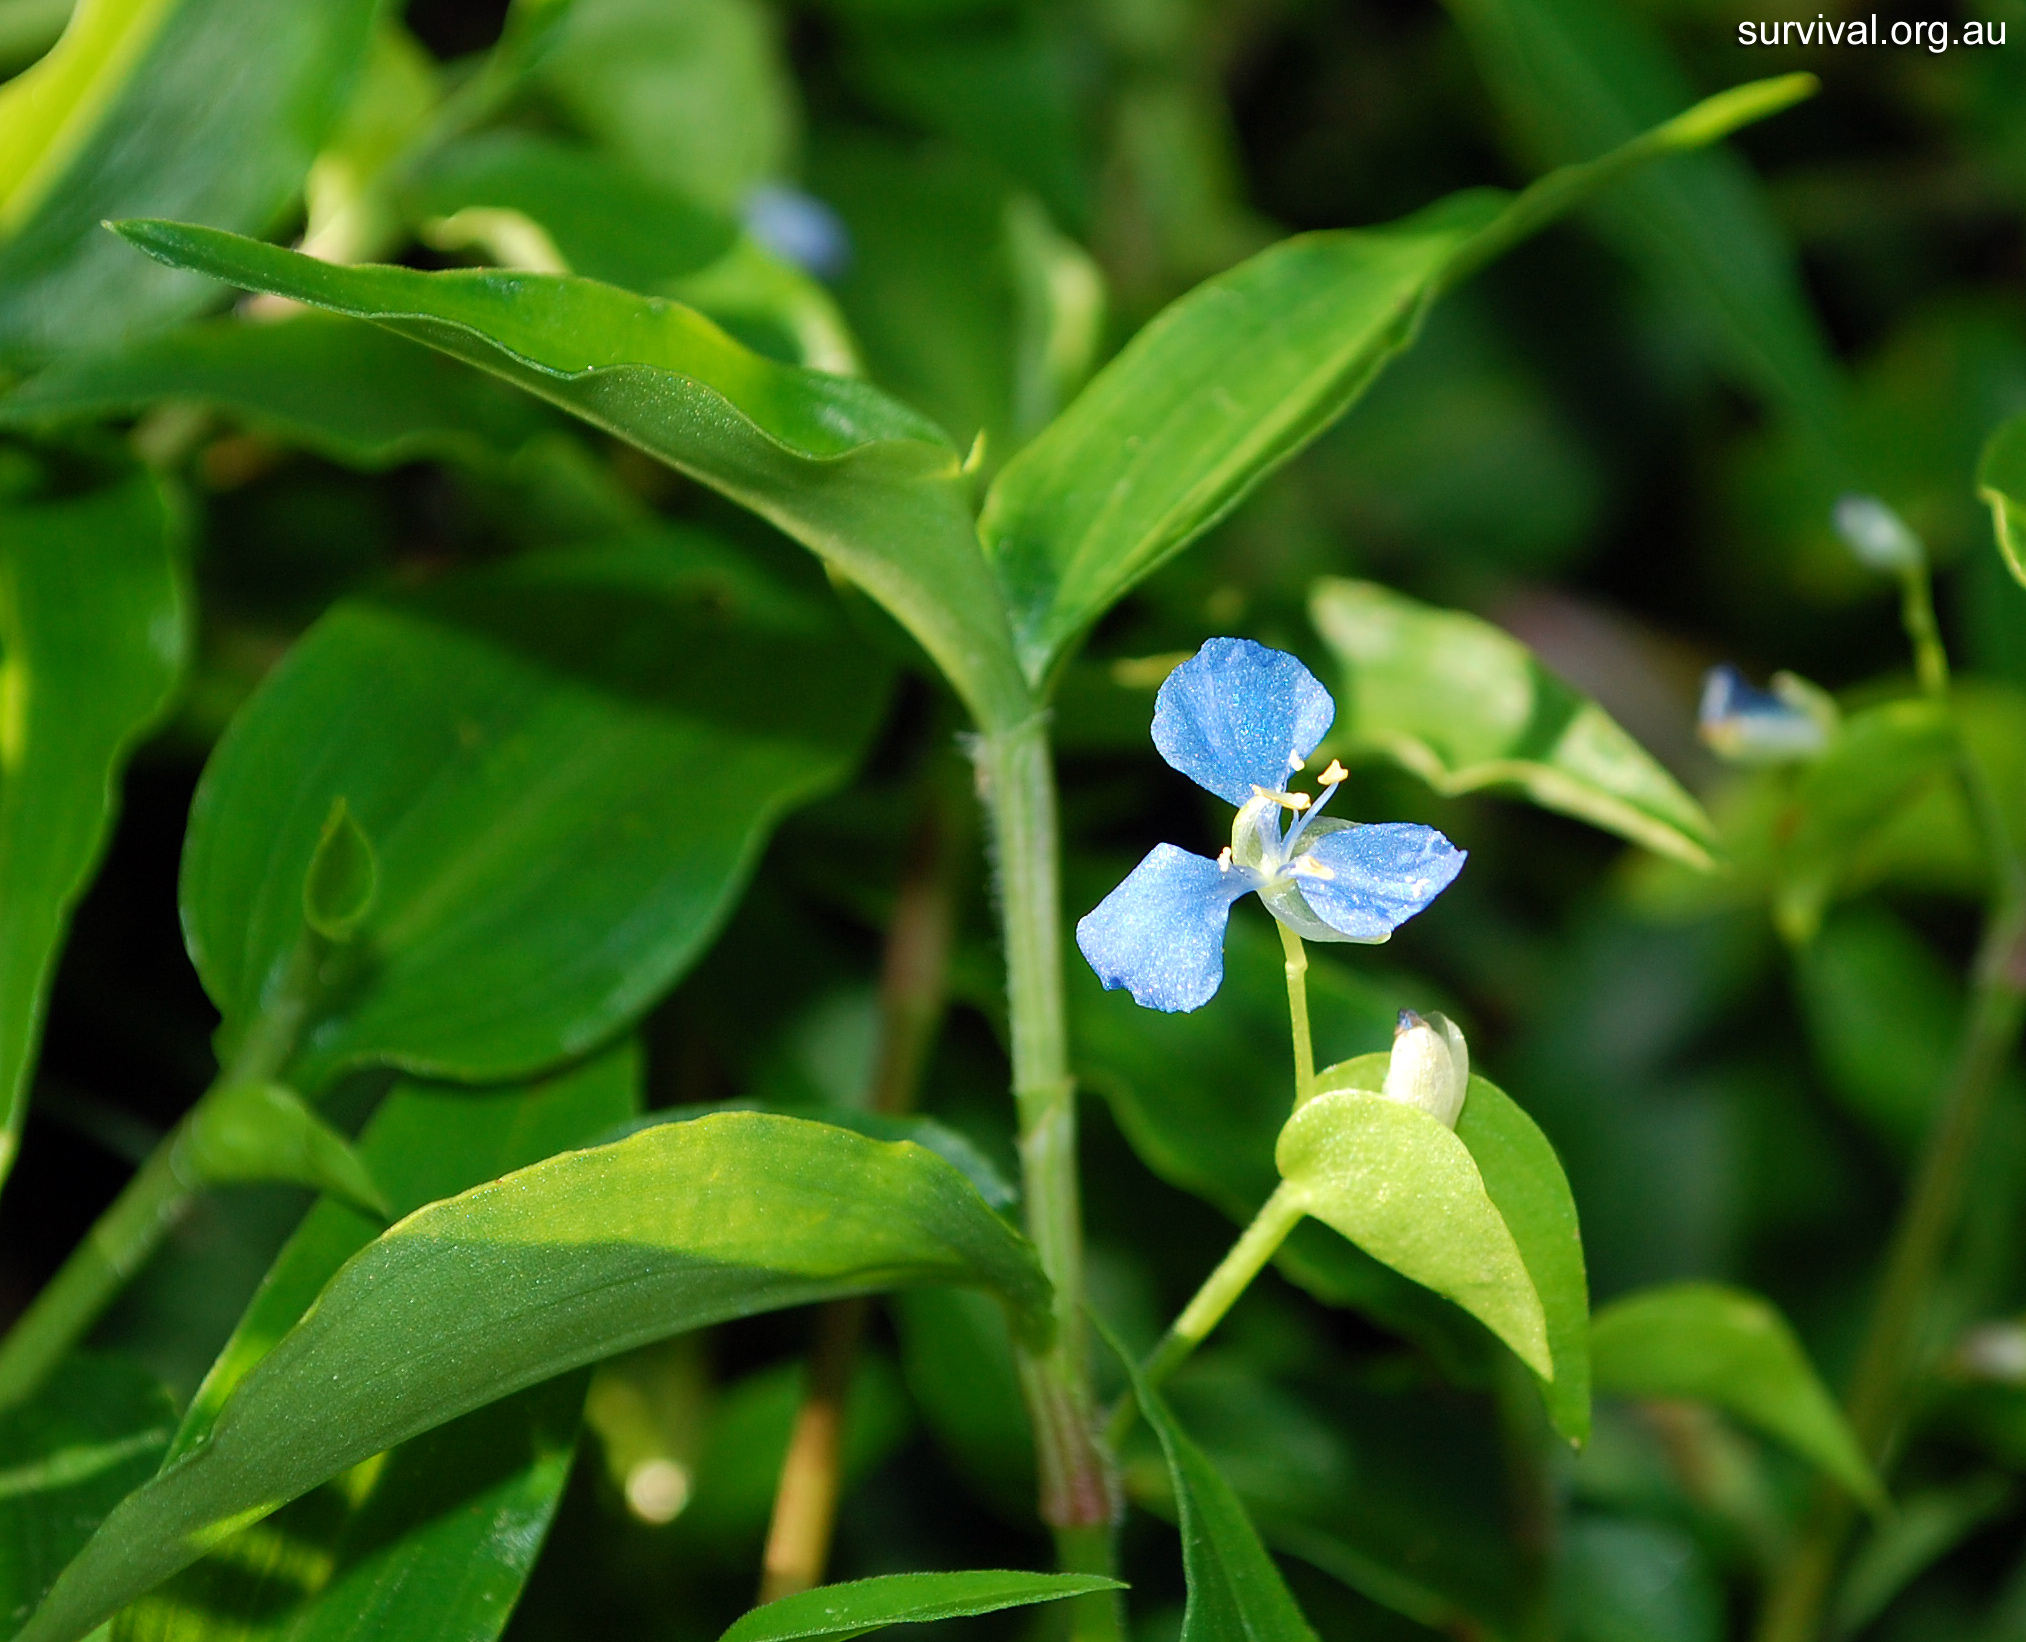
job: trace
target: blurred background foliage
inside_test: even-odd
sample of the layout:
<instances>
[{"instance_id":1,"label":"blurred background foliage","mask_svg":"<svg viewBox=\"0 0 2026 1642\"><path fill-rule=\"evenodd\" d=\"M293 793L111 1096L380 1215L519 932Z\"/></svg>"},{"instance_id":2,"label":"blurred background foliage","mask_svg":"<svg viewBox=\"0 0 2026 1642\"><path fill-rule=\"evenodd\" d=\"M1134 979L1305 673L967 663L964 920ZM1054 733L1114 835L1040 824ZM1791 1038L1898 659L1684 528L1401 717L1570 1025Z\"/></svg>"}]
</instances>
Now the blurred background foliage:
<instances>
[{"instance_id":1,"label":"blurred background foliage","mask_svg":"<svg viewBox=\"0 0 2026 1642\"><path fill-rule=\"evenodd\" d=\"M1743 51L1729 0L1614 0L1536 7L1472 0L586 0L557 8L417 0L303 70L297 159L277 150L186 214L309 242L336 259L563 267L692 301L765 352L866 373L997 465L1166 300L1287 232L1389 220L1445 192L1589 156L1710 89L1797 67L1823 76L1823 94L1705 162L1674 161L1450 295L1369 399L1106 621L1057 709L1074 916L1158 839L1215 852L1219 820L1144 741L1160 660L1227 631L1293 650L1337 678L1306 611L1318 575L1364 577L1492 619L1611 712L1749 846L1754 784L1721 771L1692 735L1695 683L1710 662L1795 670L1857 701L1906 688L1894 593L1830 535L1828 500L1853 483L1887 498L1931 544L1951 652L1988 685L1993 748L2017 747L2026 674L2026 595L2003 578L1971 480L1982 439L2026 403L2026 5L1980 0L1962 13L2009 23L2008 49ZM1949 848L1952 813L1911 811L1803 947L1783 944L1748 868L1709 880L1495 795L1440 799L1402 773L1362 766L1344 800L1358 817L1426 820L1472 851L1458 886L1386 949L1318 960L1316 1019L1325 1060L1385 1046L1398 1007L1439 1005L1559 1146L1579 1201L1596 1302L1673 1278L1727 1279L1777 1300L1833 1385L1850 1366L1874 1268L1955 1037L1980 881ZM253 373L222 334L155 326L224 305L219 292L156 270L108 307L71 266L60 310L21 239L0 254L4 346L39 460L95 471L133 451L179 483L199 624L191 681L128 773L117 835L63 955L21 1168L0 1206L0 1310L17 1311L209 1076L213 1014L185 958L174 898L183 820L200 766L229 716L331 600L673 519L704 525L798 587L812 578L767 529L665 470L486 380L344 321L290 319L313 406ZM1247 1499L1325 1638L1518 1635L1532 1566L1551 1562L1570 1642L1702 1642L1738 1632L1809 1483L1797 1461L1699 1405L1603 1401L1591 1448L1538 1470L1480 1335L1381 1283L1361 1315L1315 1299L1375 1279L1300 1260L1301 1242L1174 1386L1175 1406ZM923 1108L1012 1175L992 925L946 702L910 674L855 784L785 822L719 941L645 1024L647 1105L864 1106L873 1084L880 940L924 839L957 910L947 1014L921 1087ZM681 1339L601 1369L560 1516L509 1631L514 1638L710 1637L747 1603L809 1335L799 1312ZM2026 1640L2026 1340L2003 1321L2025 1310L2026 1084L2013 1074L1985 1149L1946 1296L1953 1355L1899 1475L1901 1510L1860 1545L1834 1634ZM1139 1016L1072 964L1095 1303L1128 1344L1149 1346L1250 1207L1197 1180L1161 1090L1182 1075L1210 1121L1284 1078L1275 953L1257 909L1237 913L1228 997L1198 1021ZM924 1291L877 1315L853 1385L835 1574L1039 1563L1023 1422L995 1316L966 1296ZM265 1185L207 1196L94 1337L187 1400L308 1198ZM1150 1446L1128 1455L1132 1611L1153 1642L1181 1617L1165 1478ZM0 59L17 71L47 49L68 14L62 0L0 0ZM907 658L894 629L847 591L864 644ZM78 258L140 278L136 254L101 235Z\"/></svg>"}]
</instances>

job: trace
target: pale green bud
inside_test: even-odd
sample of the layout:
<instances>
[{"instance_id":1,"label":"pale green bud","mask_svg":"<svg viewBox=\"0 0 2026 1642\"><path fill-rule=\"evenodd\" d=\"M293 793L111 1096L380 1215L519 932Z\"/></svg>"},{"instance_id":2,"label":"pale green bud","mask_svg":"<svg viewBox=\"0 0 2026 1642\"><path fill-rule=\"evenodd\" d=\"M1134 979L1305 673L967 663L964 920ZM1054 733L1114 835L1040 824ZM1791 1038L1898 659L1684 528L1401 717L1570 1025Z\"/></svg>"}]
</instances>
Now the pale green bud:
<instances>
[{"instance_id":1,"label":"pale green bud","mask_svg":"<svg viewBox=\"0 0 2026 1642\"><path fill-rule=\"evenodd\" d=\"M1891 575L1919 568L1926 560L1925 546L1892 508L1875 496L1851 494L1837 500L1832 516L1835 529L1860 562L1870 569Z\"/></svg>"},{"instance_id":2,"label":"pale green bud","mask_svg":"<svg viewBox=\"0 0 2026 1642\"><path fill-rule=\"evenodd\" d=\"M1412 1011L1400 1012L1391 1058L1381 1091L1385 1098L1420 1109L1453 1130L1463 1107L1469 1079L1468 1051L1462 1032L1445 1016L1435 1012L1424 1018Z\"/></svg>"}]
</instances>

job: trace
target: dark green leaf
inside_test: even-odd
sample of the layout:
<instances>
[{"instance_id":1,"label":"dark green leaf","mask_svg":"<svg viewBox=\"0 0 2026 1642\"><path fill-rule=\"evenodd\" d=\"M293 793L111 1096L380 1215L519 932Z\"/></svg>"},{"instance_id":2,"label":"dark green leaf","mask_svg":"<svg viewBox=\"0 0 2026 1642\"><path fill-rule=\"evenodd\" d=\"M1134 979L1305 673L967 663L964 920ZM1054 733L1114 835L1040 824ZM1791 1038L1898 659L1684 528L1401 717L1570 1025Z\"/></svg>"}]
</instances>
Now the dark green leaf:
<instances>
[{"instance_id":1,"label":"dark green leaf","mask_svg":"<svg viewBox=\"0 0 2026 1642\"><path fill-rule=\"evenodd\" d=\"M289 1089L272 1083L247 1083L222 1088L202 1101L180 1142L177 1157L197 1183L212 1184L259 1181L281 1181L315 1188L387 1220L393 1216L386 1199L351 1146Z\"/></svg>"},{"instance_id":2,"label":"dark green leaf","mask_svg":"<svg viewBox=\"0 0 2026 1642\"><path fill-rule=\"evenodd\" d=\"M0 1413L0 1625L11 1635L28 1617L63 1567L117 1502L153 1472L174 1428L174 1409L166 1392L144 1371L119 1359L73 1354L60 1373L30 1401Z\"/></svg>"},{"instance_id":3,"label":"dark green leaf","mask_svg":"<svg viewBox=\"0 0 2026 1642\"><path fill-rule=\"evenodd\" d=\"M1711 865L1712 828L1700 805L1600 707L1547 671L1525 645L1489 623L1467 614L1428 607L1372 583L1325 579L1312 590L1309 613L1343 671L1332 743L1348 738L1347 758L1359 754L1387 756L1449 797L1478 789L1515 790L1544 807L1571 814L1661 853L1704 867Z\"/></svg>"},{"instance_id":4,"label":"dark green leaf","mask_svg":"<svg viewBox=\"0 0 2026 1642\"><path fill-rule=\"evenodd\" d=\"M1168 1467L1182 1541L1188 1599L1181 1631L1182 1642L1314 1642L1314 1634L1294 1601L1237 1495L1196 1443L1184 1432L1161 1397L1147 1382L1130 1356L1114 1346L1129 1375L1140 1411L1159 1439Z\"/></svg>"},{"instance_id":5,"label":"dark green leaf","mask_svg":"<svg viewBox=\"0 0 2026 1642\"><path fill-rule=\"evenodd\" d=\"M196 798L182 876L186 936L199 971L233 1032L245 1031L304 940L302 887L334 800L343 798L379 854L379 892L356 936L331 957L289 1081L313 1091L343 1067L375 1062L471 1080L520 1076L599 1042L639 1014L699 953L729 910L777 816L844 775L873 727L885 693L882 675L823 605L764 579L708 537L666 532L606 548L527 557L413 597L340 604L289 654L218 746Z\"/></svg>"},{"instance_id":6,"label":"dark green leaf","mask_svg":"<svg viewBox=\"0 0 2026 1642\"><path fill-rule=\"evenodd\" d=\"M378 889L379 869L373 846L350 812L344 796L335 799L314 850L303 882L303 917L308 929L329 941L341 943L352 938L369 911Z\"/></svg>"},{"instance_id":7,"label":"dark green leaf","mask_svg":"<svg viewBox=\"0 0 2026 1642\"><path fill-rule=\"evenodd\" d=\"M1854 1637L1872 1623L1906 1586L2009 1504L2014 1490L2006 1477L1987 1472L1953 1486L1926 1489L1897 1501L1892 1515L1880 1522L1852 1557L1833 1605L1830 1633L1839 1637Z\"/></svg>"},{"instance_id":8,"label":"dark green leaf","mask_svg":"<svg viewBox=\"0 0 2026 1642\"><path fill-rule=\"evenodd\" d=\"M46 58L0 91L0 342L0 356L17 363L118 343L201 306L216 289L201 279L139 265L100 229L106 219L146 214L168 215L247 232L264 232L285 211L334 121L366 54L375 0L163 0L79 6L69 33Z\"/></svg>"},{"instance_id":9,"label":"dark green leaf","mask_svg":"<svg viewBox=\"0 0 2026 1642\"><path fill-rule=\"evenodd\" d=\"M1461 194L1384 229L1304 234L1283 242L1189 292L1150 323L1046 431L1001 473L988 495L979 530L1006 592L1022 666L1037 684L1049 677L1090 625L1128 590L1237 505L1258 481L1305 446L1357 398L1391 359L1412 342L1427 307L1443 288L1645 158L1703 144L1806 93L1792 83L1766 82L1710 100L1599 163L1550 176L1516 199L1488 189Z\"/></svg>"},{"instance_id":10,"label":"dark green leaf","mask_svg":"<svg viewBox=\"0 0 2026 1642\"><path fill-rule=\"evenodd\" d=\"M119 231L157 259L380 324L496 373L631 442L753 509L857 581L919 639L983 723L1024 719L1030 706L991 571L977 548L959 457L932 423L861 383L777 364L743 348L693 310L581 279L487 270L422 273L391 267L335 268L301 255L225 234L163 222L131 222Z\"/></svg>"},{"instance_id":11,"label":"dark green leaf","mask_svg":"<svg viewBox=\"0 0 2026 1642\"><path fill-rule=\"evenodd\" d=\"M2026 416L2017 416L1999 426L1984 447L1976 475L1978 493L1990 507L1998 550L2015 580L2026 586Z\"/></svg>"},{"instance_id":12,"label":"dark green leaf","mask_svg":"<svg viewBox=\"0 0 2026 1642\"><path fill-rule=\"evenodd\" d=\"M1585 1512L1573 1516L1562 1555L1561 1600L1569 1642L1719 1642L1725 1633L1723 1588L1700 1545L1684 1529L1655 1521Z\"/></svg>"},{"instance_id":13,"label":"dark green leaf","mask_svg":"<svg viewBox=\"0 0 2026 1642\"><path fill-rule=\"evenodd\" d=\"M168 500L153 482L138 478L78 499L34 505L0 505L0 810L0 1056L0 1179L4 1181L18 1142L57 954L73 907L94 869L117 802L121 766L132 745L163 711L183 669L187 640L184 597Z\"/></svg>"},{"instance_id":14,"label":"dark green leaf","mask_svg":"<svg viewBox=\"0 0 2026 1642\"><path fill-rule=\"evenodd\" d=\"M1882 1508L1884 1491L1839 1409L1820 1381L1787 1323L1767 1301L1745 1291L1711 1283L1685 1283L1640 1291L1597 1312L1590 1331L1596 1389L1623 1396L1691 1398L1707 1401L1767 1433L1818 1467L1869 1507Z\"/></svg>"},{"instance_id":15,"label":"dark green leaf","mask_svg":"<svg viewBox=\"0 0 2026 1642\"><path fill-rule=\"evenodd\" d=\"M896 1574L825 1586L784 1597L751 1610L724 1632L719 1642L792 1642L806 1637L859 1635L891 1624L963 1617L1124 1587L1117 1581L1092 1575L993 1570Z\"/></svg>"},{"instance_id":16,"label":"dark green leaf","mask_svg":"<svg viewBox=\"0 0 2026 1642\"><path fill-rule=\"evenodd\" d=\"M141 411L165 401L201 404L254 429L350 466L377 470L433 456L472 466L496 466L528 443L550 418L536 404L478 372L373 326L342 317L307 312L281 320L221 319L196 323L110 351L61 359L0 401L0 423L18 426L60 426Z\"/></svg>"},{"instance_id":17,"label":"dark green leaf","mask_svg":"<svg viewBox=\"0 0 2026 1642\"><path fill-rule=\"evenodd\" d=\"M18 1642L74 1642L122 1605L197 1558L210 1545L355 1462L476 1408L605 1355L723 1319L839 1295L922 1282L974 1283L997 1291L1033 1330L1049 1326L1049 1289L1030 1247L988 1208L956 1170L913 1145L885 1145L820 1125L762 1114L729 1114L655 1128L614 1145L564 1155L413 1214L345 1265L301 1323L244 1378L201 1442L125 1501L66 1572Z\"/></svg>"}]
</instances>

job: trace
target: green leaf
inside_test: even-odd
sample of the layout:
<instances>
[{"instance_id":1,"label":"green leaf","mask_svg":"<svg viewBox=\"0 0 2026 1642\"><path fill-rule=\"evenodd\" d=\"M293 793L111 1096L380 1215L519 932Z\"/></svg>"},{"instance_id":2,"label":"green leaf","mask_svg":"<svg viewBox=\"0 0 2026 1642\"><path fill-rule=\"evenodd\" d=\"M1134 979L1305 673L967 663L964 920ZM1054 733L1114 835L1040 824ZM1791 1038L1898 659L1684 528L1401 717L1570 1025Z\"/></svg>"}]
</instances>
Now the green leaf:
<instances>
[{"instance_id":1,"label":"green leaf","mask_svg":"<svg viewBox=\"0 0 2026 1642\"><path fill-rule=\"evenodd\" d=\"M174 1410L166 1391L145 1371L120 1359L75 1353L34 1399L0 1413L0 1628L11 1635L27 1618L64 1566L118 1501L153 1472L174 1428Z\"/></svg>"},{"instance_id":2,"label":"green leaf","mask_svg":"<svg viewBox=\"0 0 2026 1642\"><path fill-rule=\"evenodd\" d=\"M1276 1155L1279 1170L1301 1207L1392 1268L1455 1302L1483 1322L1544 1380L1554 1377L1541 1296L1471 1154L1455 1132L1428 1114L1363 1089L1319 1093L1296 1111L1281 1133Z\"/></svg>"},{"instance_id":3,"label":"green leaf","mask_svg":"<svg viewBox=\"0 0 2026 1642\"><path fill-rule=\"evenodd\" d=\"M229 1621L243 1640L453 1634L468 1642L489 1642L504 1626L532 1567L565 1483L583 1395L582 1376L571 1375L474 1412L400 1446L371 1468L353 1470L224 1542L190 1568L124 1610L114 1622L114 1642L200 1642ZM637 1109L643 1070L638 1043L630 1040L541 1084L474 1091L401 1081L385 1096L357 1147L403 1214L594 1139ZM199 1447L232 1390L301 1317L333 1274L382 1230L380 1222L327 1197L310 1212L280 1255L194 1399L169 1458Z\"/></svg>"},{"instance_id":4,"label":"green leaf","mask_svg":"<svg viewBox=\"0 0 2026 1642\"><path fill-rule=\"evenodd\" d=\"M911 1283L950 1282L991 1287L1032 1331L1049 1326L1049 1289L1030 1246L985 1205L958 1172L918 1147L877 1143L821 1125L752 1112L661 1126L614 1145L565 1154L411 1215L346 1264L298 1326L243 1379L203 1440L121 1504L62 1578L17 1642L75 1642L109 1615L217 1543L349 1465L483 1405L614 1352L731 1317Z\"/></svg>"},{"instance_id":5,"label":"green leaf","mask_svg":"<svg viewBox=\"0 0 2026 1642\"><path fill-rule=\"evenodd\" d=\"M2007 1477L1987 1471L1952 1486L1925 1489L1896 1501L1893 1513L1875 1525L1871 1535L1852 1555L1834 1600L1830 1630L1837 1638L1855 1637L1879 1617L1903 1589L2012 1502L2013 1486Z\"/></svg>"},{"instance_id":6,"label":"green leaf","mask_svg":"<svg viewBox=\"0 0 2026 1642\"><path fill-rule=\"evenodd\" d=\"M1146 1380L1132 1357L1113 1343L1113 1349L1128 1372L1140 1411L1159 1441L1168 1466L1182 1542L1187 1592L1180 1642L1314 1642L1315 1634L1303 1616L1235 1492L1175 1418L1160 1394Z\"/></svg>"},{"instance_id":7,"label":"green leaf","mask_svg":"<svg viewBox=\"0 0 2026 1642\"><path fill-rule=\"evenodd\" d=\"M1947 776L1960 743L1948 708L1924 697L1882 703L1849 716L1826 752L1799 775L1790 807L1778 825L1774 918L1784 936L1799 944L1812 939L1831 900L1847 887L1863 850L1924 787Z\"/></svg>"},{"instance_id":8,"label":"green leaf","mask_svg":"<svg viewBox=\"0 0 2026 1642\"><path fill-rule=\"evenodd\" d=\"M892 1624L964 1617L1125 1587L1116 1580L1093 1575L1000 1570L895 1574L824 1586L790 1595L751 1610L724 1632L719 1642L788 1642L819 1636L856 1636Z\"/></svg>"},{"instance_id":9,"label":"green leaf","mask_svg":"<svg viewBox=\"0 0 2026 1642\"><path fill-rule=\"evenodd\" d=\"M7 886L0 898L0 1180L4 1180L18 1145L55 963L72 910L95 868L117 804L121 768L131 747L164 711L181 673L187 648L187 619L172 513L162 489L148 479L138 478L82 497L36 504L0 504L0 882Z\"/></svg>"},{"instance_id":10,"label":"green leaf","mask_svg":"<svg viewBox=\"0 0 2026 1642\"><path fill-rule=\"evenodd\" d=\"M702 533L665 531L605 547L536 555L417 594L338 604L299 642L238 717L211 759L195 801L181 880L187 943L231 1036L246 1031L298 963L304 935L303 887L335 800L342 798L378 851L378 893L355 937L327 958L287 1081L313 1092L343 1068L373 1063L473 1081L521 1076L599 1043L639 1015L700 953L730 909L777 817L845 775L877 723L885 679L823 601L770 582Z\"/></svg>"},{"instance_id":11,"label":"green leaf","mask_svg":"<svg viewBox=\"0 0 2026 1642\"><path fill-rule=\"evenodd\" d=\"M154 213L250 232L264 232L287 210L363 63L378 5L372 0L308 0L278 7L267 0L98 0L78 7L66 36L47 56L0 91L0 358L17 365L76 349L99 349L158 327L206 302L214 290L206 281L137 264L100 230L105 219Z\"/></svg>"},{"instance_id":12,"label":"green leaf","mask_svg":"<svg viewBox=\"0 0 2026 1642\"><path fill-rule=\"evenodd\" d=\"M1813 1369L1787 1323L1767 1301L1745 1291L1711 1283L1684 1283L1639 1291L1597 1312L1590 1332L1596 1389L1621 1396L1691 1398L1706 1401L1765 1432L1816 1466L1874 1511L1885 1507L1885 1493L1844 1418Z\"/></svg>"},{"instance_id":13,"label":"green leaf","mask_svg":"<svg viewBox=\"0 0 2026 1642\"><path fill-rule=\"evenodd\" d=\"M386 1220L393 1217L388 1202L349 1143L304 1104L292 1090L273 1083L246 1083L221 1088L201 1103L179 1145L178 1160L198 1182L211 1185L260 1181L283 1181L320 1190Z\"/></svg>"},{"instance_id":14,"label":"green leaf","mask_svg":"<svg viewBox=\"0 0 2026 1642\"><path fill-rule=\"evenodd\" d=\"M1831 349L1806 293L1795 255L1764 193L1743 161L1720 151L1673 159L1629 179L1596 205L1599 215L1652 281L1719 343L1742 380L1808 427L1819 442L1837 438L1843 388ZM1532 165L1549 166L1585 160L1623 144L1693 94L1651 23L1609 0L1449 0L1449 6Z\"/></svg>"},{"instance_id":15,"label":"green leaf","mask_svg":"<svg viewBox=\"0 0 2026 1642\"><path fill-rule=\"evenodd\" d=\"M1552 1423L1560 1434L1579 1447L1590 1433L1589 1296L1576 1204L1554 1147L1526 1111L1490 1081L1473 1074L1455 1132L1479 1170L1485 1190L1513 1238L1541 1302L1554 1378L1537 1380ZM1318 1092L1357 1090L1377 1094L1382 1090L1391 1055L1376 1052L1327 1068L1318 1075Z\"/></svg>"},{"instance_id":16,"label":"green leaf","mask_svg":"<svg viewBox=\"0 0 2026 1642\"><path fill-rule=\"evenodd\" d=\"M1448 797L1485 788L1518 792L1541 806L1578 817L1651 849L1701 867L1712 866L1713 830L1699 804L1597 704L1549 673L1524 644L1480 618L1423 605L1375 584L1330 578L1314 584L1310 616L1344 672L1332 742L1349 740L1340 756L1381 755L1399 764Z\"/></svg>"},{"instance_id":17,"label":"green leaf","mask_svg":"<svg viewBox=\"0 0 2026 1642\"><path fill-rule=\"evenodd\" d=\"M1560 1562L1560 1602L1570 1642L1720 1642L1726 1634L1723 1583L1701 1543L1682 1527L1645 1518L1580 1511L1572 1514Z\"/></svg>"},{"instance_id":18,"label":"green leaf","mask_svg":"<svg viewBox=\"0 0 2026 1642\"><path fill-rule=\"evenodd\" d=\"M1748 86L1708 101L1600 162L1554 174L1515 199L1490 189L1462 193L1387 228L1306 234L1284 241L1186 294L1141 331L1051 426L1001 472L988 495L979 529L1006 592L1022 666L1037 685L1049 677L1089 627L1128 590L1234 508L1264 476L1298 452L1357 399L1389 361L1412 342L1428 306L1444 288L1648 157L1706 143L1810 90L1791 80Z\"/></svg>"},{"instance_id":19,"label":"green leaf","mask_svg":"<svg viewBox=\"0 0 2026 1642\"><path fill-rule=\"evenodd\" d=\"M2015 580L2026 586L2026 416L2017 416L1999 426L1984 446L1976 476L1978 493L1991 509L1996 541L2003 560Z\"/></svg>"},{"instance_id":20,"label":"green leaf","mask_svg":"<svg viewBox=\"0 0 2026 1642\"><path fill-rule=\"evenodd\" d=\"M309 930L331 942L340 943L350 940L369 911L378 889L378 862L371 843L350 812L345 798L341 795L335 799L314 850L303 883L303 919Z\"/></svg>"},{"instance_id":21,"label":"green leaf","mask_svg":"<svg viewBox=\"0 0 2026 1642\"><path fill-rule=\"evenodd\" d=\"M308 313L277 320L222 319L195 323L115 349L61 359L0 400L0 425L60 427L143 411L165 401L197 403L261 432L350 466L378 470L433 457L476 467L494 467L524 447L551 419L538 406L480 373L371 325L336 316Z\"/></svg>"},{"instance_id":22,"label":"green leaf","mask_svg":"<svg viewBox=\"0 0 2026 1642\"><path fill-rule=\"evenodd\" d=\"M1031 698L1013 657L1002 601L976 542L960 459L934 424L861 383L778 364L744 349L692 309L581 279L490 270L423 273L392 267L339 268L236 236L164 222L127 222L118 231L158 260L386 326L497 374L632 443L754 510L858 583L914 634L984 724L1017 723L1031 711Z\"/></svg>"}]
</instances>

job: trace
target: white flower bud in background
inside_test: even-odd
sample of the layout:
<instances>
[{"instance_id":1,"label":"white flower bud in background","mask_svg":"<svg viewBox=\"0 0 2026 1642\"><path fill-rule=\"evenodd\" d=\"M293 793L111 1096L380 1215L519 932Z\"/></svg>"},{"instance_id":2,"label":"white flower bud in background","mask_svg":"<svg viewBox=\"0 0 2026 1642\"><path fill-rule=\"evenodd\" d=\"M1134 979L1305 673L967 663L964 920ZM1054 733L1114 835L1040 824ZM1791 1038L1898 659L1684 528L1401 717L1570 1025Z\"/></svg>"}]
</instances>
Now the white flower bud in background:
<instances>
[{"instance_id":1,"label":"white flower bud in background","mask_svg":"<svg viewBox=\"0 0 2026 1642\"><path fill-rule=\"evenodd\" d=\"M1900 574L1920 567L1927 561L1924 545L1893 509L1874 495L1847 494L1837 501L1831 514L1835 530L1859 561L1868 568L1885 574Z\"/></svg>"},{"instance_id":2,"label":"white flower bud in background","mask_svg":"<svg viewBox=\"0 0 2026 1642\"><path fill-rule=\"evenodd\" d=\"M1721 664L1706 673L1698 718L1698 737L1722 758L1735 764L1761 766L1797 762L1819 756L1841 725L1834 701L1817 687L1789 672L1775 674L1770 692L1754 688L1735 668Z\"/></svg>"},{"instance_id":3,"label":"white flower bud in background","mask_svg":"<svg viewBox=\"0 0 2026 1642\"><path fill-rule=\"evenodd\" d=\"M1385 1098L1418 1108L1453 1129L1464 1104L1469 1078L1468 1050L1462 1032L1445 1016L1436 1012L1424 1017L1412 1011L1401 1011L1382 1092Z\"/></svg>"}]
</instances>

